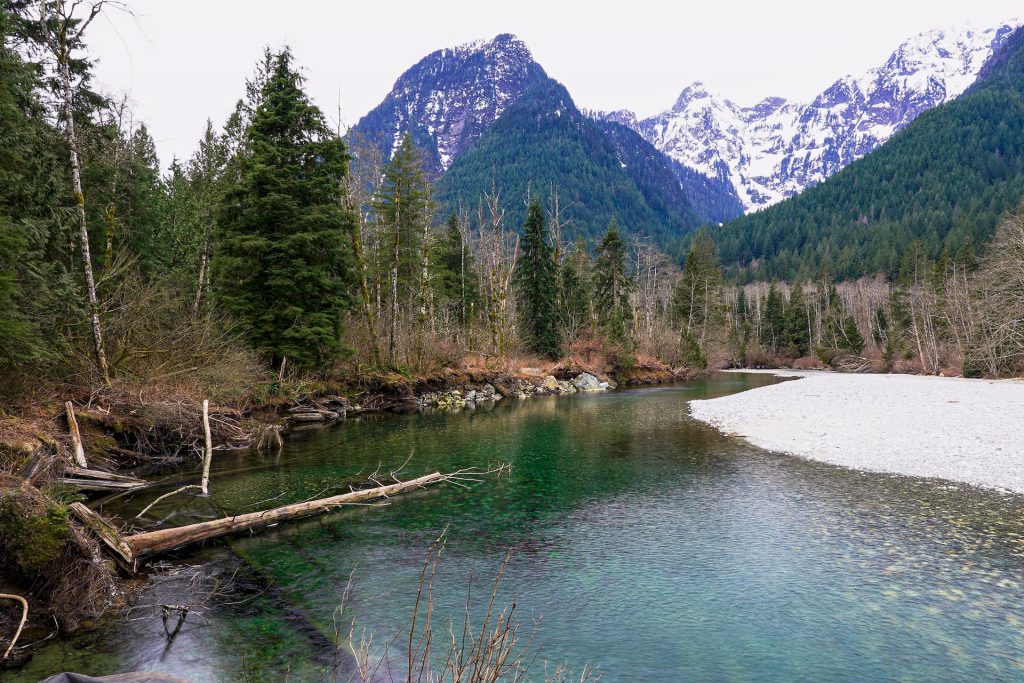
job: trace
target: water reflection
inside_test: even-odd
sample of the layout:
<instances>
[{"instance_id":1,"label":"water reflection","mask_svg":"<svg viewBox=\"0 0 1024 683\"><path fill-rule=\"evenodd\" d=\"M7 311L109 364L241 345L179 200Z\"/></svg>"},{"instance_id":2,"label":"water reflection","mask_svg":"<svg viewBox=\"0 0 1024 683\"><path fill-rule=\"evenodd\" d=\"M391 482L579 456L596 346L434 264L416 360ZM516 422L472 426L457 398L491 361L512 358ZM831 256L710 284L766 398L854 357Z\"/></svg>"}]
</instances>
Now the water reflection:
<instances>
[{"instance_id":1,"label":"water reflection","mask_svg":"<svg viewBox=\"0 0 1024 683\"><path fill-rule=\"evenodd\" d=\"M119 622L77 652L60 643L42 656L32 672L75 667L93 674L128 668L172 670L200 681L231 680L244 667L259 668L266 680L319 680L331 647L332 613L353 570L356 580L350 611L366 629L389 636L405 626L425 549L441 529L449 527L449 542L438 580L438 613L460 614L467 576L490 577L508 547L514 551L502 590L526 616L544 614L537 637L550 660L599 665L606 681L669 680L845 681L1024 680L1024 591L1020 577L1023 529L1019 498L936 482L861 473L767 453L688 419L687 400L728 393L772 380L751 374L677 386L584 397L537 399L467 414L434 413L370 419L294 435L280 459L245 454L219 460L210 500L194 499L179 521L235 512L257 500L301 500L375 468L399 465L413 451L412 472L511 462L511 475L473 488L424 491L382 507L351 509L210 547L182 558L183 562L241 571L240 600L212 616L213 626L188 625L168 650L159 621ZM171 582L149 588L148 600L180 600L184 587ZM126 515L149 501L141 498L110 503Z\"/></svg>"}]
</instances>

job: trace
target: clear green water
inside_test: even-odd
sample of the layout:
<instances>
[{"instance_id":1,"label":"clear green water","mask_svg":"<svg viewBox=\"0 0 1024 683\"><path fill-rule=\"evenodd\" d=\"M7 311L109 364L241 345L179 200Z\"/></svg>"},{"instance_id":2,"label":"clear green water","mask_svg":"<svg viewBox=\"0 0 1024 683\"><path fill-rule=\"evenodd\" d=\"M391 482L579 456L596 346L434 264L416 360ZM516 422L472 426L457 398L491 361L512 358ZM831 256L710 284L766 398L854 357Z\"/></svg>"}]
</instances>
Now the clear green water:
<instances>
[{"instance_id":1,"label":"clear green water","mask_svg":"<svg viewBox=\"0 0 1024 683\"><path fill-rule=\"evenodd\" d=\"M406 626L425 550L445 526L449 538L437 580L438 614L460 614L469 575L480 581L491 579L507 549L513 554L502 585L502 598L515 599L524 622L543 615L536 637L545 660L598 666L605 681L1024 681L1024 529L1019 498L942 483L859 473L764 452L689 419L688 400L730 393L774 381L760 375L729 375L702 382L589 396L541 398L468 413L379 417L295 434L280 457L235 454L219 458L210 499L193 499L176 523L224 514L273 497L264 507L321 494L345 478L400 464L413 452L409 474L509 462L512 474L463 490L451 486L396 499L385 507L352 509L208 547L175 560L176 574L150 583L141 603L187 602L189 580L200 567L238 573L238 591L202 623L196 618L168 645L159 617L145 610L115 621L90 639L54 643L11 681L33 681L63 668L96 675L134 669L171 671L198 681L238 681L243 669L256 670L260 680L318 681L329 658L332 615L351 574L355 582L347 613L383 640ZM143 497L110 505L124 515L148 503Z\"/></svg>"}]
</instances>

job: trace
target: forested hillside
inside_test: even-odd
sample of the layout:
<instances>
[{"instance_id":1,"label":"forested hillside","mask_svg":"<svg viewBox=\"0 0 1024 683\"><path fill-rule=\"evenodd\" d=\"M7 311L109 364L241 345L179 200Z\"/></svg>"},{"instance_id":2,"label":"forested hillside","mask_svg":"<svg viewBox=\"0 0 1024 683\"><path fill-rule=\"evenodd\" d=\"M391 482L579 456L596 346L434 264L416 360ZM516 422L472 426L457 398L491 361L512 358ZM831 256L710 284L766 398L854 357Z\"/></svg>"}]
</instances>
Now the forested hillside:
<instances>
[{"instance_id":1,"label":"forested hillside","mask_svg":"<svg viewBox=\"0 0 1024 683\"><path fill-rule=\"evenodd\" d=\"M966 245L978 247L991 236L1002 214L1024 199L1024 32L1018 30L984 70L977 83L959 99L925 113L876 151L799 196L755 214L734 221L715 233L724 262L744 278L759 279L809 277L825 266L837 279L852 279L865 274L881 273L892 276L898 271L902 254L917 239L933 258L944 250L952 254Z\"/></svg>"},{"instance_id":2,"label":"forested hillside","mask_svg":"<svg viewBox=\"0 0 1024 683\"><path fill-rule=\"evenodd\" d=\"M494 186L501 192L510 222L520 226L526 213L522 198L530 192L545 195L555 186L564 206L571 206L572 226L570 233L594 242L614 217L625 233L647 236L665 246L699 226L703 222L689 204L666 159L634 133L618 126L614 132L620 137L608 136L595 122L581 114L563 86L549 79L530 88L512 105L473 148L458 158L439 182L438 201L451 208L475 206L481 194ZM632 143L616 145L613 140Z\"/></svg>"}]
</instances>

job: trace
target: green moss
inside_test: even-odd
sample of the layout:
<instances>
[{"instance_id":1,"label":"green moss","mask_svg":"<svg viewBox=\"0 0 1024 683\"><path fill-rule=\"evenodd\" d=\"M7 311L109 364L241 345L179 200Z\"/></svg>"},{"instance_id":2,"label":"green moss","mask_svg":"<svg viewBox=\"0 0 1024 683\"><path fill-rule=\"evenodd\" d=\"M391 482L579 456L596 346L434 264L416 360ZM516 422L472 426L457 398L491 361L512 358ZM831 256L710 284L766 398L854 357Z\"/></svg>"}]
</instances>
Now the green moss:
<instances>
[{"instance_id":1,"label":"green moss","mask_svg":"<svg viewBox=\"0 0 1024 683\"><path fill-rule=\"evenodd\" d=\"M0 499L0 546L23 576L29 577L43 569L54 560L68 541L70 533L68 511L65 506L47 502L30 501L28 494L22 491L12 491Z\"/></svg>"}]
</instances>

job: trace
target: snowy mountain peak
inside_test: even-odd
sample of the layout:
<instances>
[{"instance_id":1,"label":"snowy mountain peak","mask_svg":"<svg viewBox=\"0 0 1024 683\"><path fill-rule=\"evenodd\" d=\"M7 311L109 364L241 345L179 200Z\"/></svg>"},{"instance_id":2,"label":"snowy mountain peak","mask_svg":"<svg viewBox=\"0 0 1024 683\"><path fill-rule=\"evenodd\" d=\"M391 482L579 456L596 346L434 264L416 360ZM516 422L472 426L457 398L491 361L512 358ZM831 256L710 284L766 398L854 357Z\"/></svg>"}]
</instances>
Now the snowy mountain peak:
<instances>
[{"instance_id":1,"label":"snowy mountain peak","mask_svg":"<svg viewBox=\"0 0 1024 683\"><path fill-rule=\"evenodd\" d=\"M713 99L727 102L727 100L710 91L702 81L696 81L683 89L676 101L672 109L674 111L682 111L688 108L694 103L702 100Z\"/></svg>"},{"instance_id":2,"label":"snowy mountain peak","mask_svg":"<svg viewBox=\"0 0 1024 683\"><path fill-rule=\"evenodd\" d=\"M685 87L670 110L632 124L624 115L619 122L632 127L672 159L705 175L732 184L747 211L754 211L798 193L873 150L925 110L956 98L974 82L986 61L1021 22L1013 20L992 28L956 27L938 28L913 37L898 46L885 63L859 75L840 78L807 103L792 102L771 96L751 107L742 107L711 91L699 81ZM599 117L616 119L606 114Z\"/></svg>"},{"instance_id":3,"label":"snowy mountain peak","mask_svg":"<svg viewBox=\"0 0 1024 683\"><path fill-rule=\"evenodd\" d=\"M471 147L510 104L531 85L546 78L545 71L534 61L528 46L514 35L505 33L495 37L433 52L401 75L384 101L361 120L353 129L378 145L385 157L389 157L405 134L411 134L420 148L428 151L427 165L434 174L446 170L457 156Z\"/></svg>"},{"instance_id":4,"label":"snowy mountain peak","mask_svg":"<svg viewBox=\"0 0 1024 683\"><path fill-rule=\"evenodd\" d=\"M502 33L489 40L477 40L447 49L443 49L427 57L429 59L437 54L443 59L464 57L476 54L482 54L488 59L495 62L510 63L524 63L533 61L532 53L524 42L512 33Z\"/></svg>"}]
</instances>

